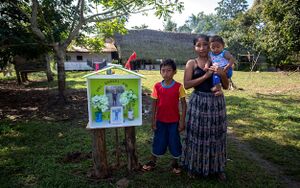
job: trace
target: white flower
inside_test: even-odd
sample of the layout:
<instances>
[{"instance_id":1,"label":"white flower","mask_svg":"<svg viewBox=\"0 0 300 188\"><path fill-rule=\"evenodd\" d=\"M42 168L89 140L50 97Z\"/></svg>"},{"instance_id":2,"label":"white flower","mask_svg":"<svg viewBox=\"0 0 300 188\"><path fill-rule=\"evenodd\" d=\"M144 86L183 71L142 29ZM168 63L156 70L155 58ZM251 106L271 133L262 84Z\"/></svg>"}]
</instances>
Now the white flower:
<instances>
[{"instance_id":1,"label":"white flower","mask_svg":"<svg viewBox=\"0 0 300 188\"><path fill-rule=\"evenodd\" d=\"M132 90L128 90L130 91L124 91L120 96L119 102L124 106L127 106L128 104L129 108L133 107L131 105L135 102L137 98L136 94L134 94Z\"/></svg>"},{"instance_id":2,"label":"white flower","mask_svg":"<svg viewBox=\"0 0 300 188\"><path fill-rule=\"evenodd\" d=\"M93 107L97 109L98 111L105 112L108 108L109 103L108 101L108 97L104 95L94 95L96 96L92 97L92 101L91 102Z\"/></svg>"}]
</instances>

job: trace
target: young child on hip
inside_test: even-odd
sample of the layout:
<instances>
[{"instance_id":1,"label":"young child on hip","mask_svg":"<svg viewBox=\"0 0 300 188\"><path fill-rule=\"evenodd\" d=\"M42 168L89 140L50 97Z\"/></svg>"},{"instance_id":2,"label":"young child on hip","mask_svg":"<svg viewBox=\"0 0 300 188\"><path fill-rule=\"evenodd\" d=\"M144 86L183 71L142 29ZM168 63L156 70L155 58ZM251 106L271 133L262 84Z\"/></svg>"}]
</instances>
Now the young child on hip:
<instances>
[{"instance_id":1,"label":"young child on hip","mask_svg":"<svg viewBox=\"0 0 300 188\"><path fill-rule=\"evenodd\" d=\"M226 73L229 80L232 76L233 72L232 68L234 64L235 60L229 51L225 50L224 49L225 44L221 36L215 35L216 36L211 36L209 40L210 49L209 56L213 65L220 67L224 68L223 69ZM222 94L220 76L216 74L215 74L211 77L213 77L213 82L214 88L213 86L212 91L216 94L214 95L218 95ZM207 63L205 66L205 70L208 70L210 64Z\"/></svg>"},{"instance_id":2,"label":"young child on hip","mask_svg":"<svg viewBox=\"0 0 300 188\"><path fill-rule=\"evenodd\" d=\"M180 132L184 130L185 128L186 100L185 101L186 94L182 84L178 82L176 82L173 78L176 73L176 65L174 61L170 59L165 59L160 65L160 73L163 79L161 82L155 83L151 96L153 100L152 105L152 128L154 132L154 136L152 146L152 153L150 161L143 165L143 170L148 171L152 170L156 166L156 162L158 157L164 155L167 149L168 148L173 158L172 163L172 172L178 175L181 171L178 164L178 160L181 155L181 151L182 147L180 139ZM181 104L181 116L179 110L179 100Z\"/></svg>"}]
</instances>

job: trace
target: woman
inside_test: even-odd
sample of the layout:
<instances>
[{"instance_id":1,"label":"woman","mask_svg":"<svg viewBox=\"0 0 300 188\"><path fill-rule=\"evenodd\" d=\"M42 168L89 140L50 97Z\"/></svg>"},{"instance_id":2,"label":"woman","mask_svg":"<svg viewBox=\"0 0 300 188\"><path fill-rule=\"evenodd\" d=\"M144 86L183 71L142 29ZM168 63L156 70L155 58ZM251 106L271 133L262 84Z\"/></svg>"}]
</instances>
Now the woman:
<instances>
[{"instance_id":1,"label":"woman","mask_svg":"<svg viewBox=\"0 0 300 188\"><path fill-rule=\"evenodd\" d=\"M196 175L207 176L211 174L217 174L219 179L225 182L226 178L224 171L226 160L226 141L227 123L225 99L222 93L218 96L214 93L211 90L213 86L211 77L213 73L217 73L221 78L222 85L224 89L227 89L229 84L226 74L222 69L211 65L208 71L204 71L205 64L210 60L208 56L209 48L209 37L205 35L201 35L194 40L195 53L196 51L198 58L189 60L186 65L184 75L184 85L185 89L195 88L189 99L186 121L186 129L183 144L183 148L181 161L183 168L187 170L190 176L193 177Z\"/></svg>"}]
</instances>

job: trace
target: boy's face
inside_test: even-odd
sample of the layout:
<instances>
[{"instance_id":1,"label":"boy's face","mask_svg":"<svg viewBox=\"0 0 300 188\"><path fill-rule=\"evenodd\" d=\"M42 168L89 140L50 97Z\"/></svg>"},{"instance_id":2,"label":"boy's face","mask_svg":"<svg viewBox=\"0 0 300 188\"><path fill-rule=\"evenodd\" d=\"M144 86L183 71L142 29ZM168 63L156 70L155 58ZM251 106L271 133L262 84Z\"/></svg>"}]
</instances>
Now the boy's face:
<instances>
[{"instance_id":1,"label":"boy's face","mask_svg":"<svg viewBox=\"0 0 300 188\"><path fill-rule=\"evenodd\" d=\"M224 45L222 43L218 42L212 42L210 43L210 47L211 51L215 54L217 54L221 53L224 48Z\"/></svg>"},{"instance_id":2,"label":"boy's face","mask_svg":"<svg viewBox=\"0 0 300 188\"><path fill-rule=\"evenodd\" d=\"M167 65L166 66L162 66L160 72L160 73L165 81L168 81L173 79L173 77L176 73L175 69L174 71L173 68L171 66Z\"/></svg>"}]
</instances>

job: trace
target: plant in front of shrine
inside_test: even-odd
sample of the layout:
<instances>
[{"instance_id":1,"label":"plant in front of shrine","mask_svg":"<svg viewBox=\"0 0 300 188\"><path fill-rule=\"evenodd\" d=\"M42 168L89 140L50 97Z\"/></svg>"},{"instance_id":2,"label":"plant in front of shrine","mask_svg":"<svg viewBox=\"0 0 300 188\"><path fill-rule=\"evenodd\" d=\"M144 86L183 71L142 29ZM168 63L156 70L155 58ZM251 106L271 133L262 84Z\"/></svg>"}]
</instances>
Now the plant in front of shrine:
<instances>
[{"instance_id":1,"label":"plant in front of shrine","mask_svg":"<svg viewBox=\"0 0 300 188\"><path fill-rule=\"evenodd\" d=\"M124 91L120 96L119 102L124 106L128 106L128 110L132 110L133 107L136 100L137 100L137 95L131 90L127 90L129 91Z\"/></svg>"},{"instance_id":2,"label":"plant in front of shrine","mask_svg":"<svg viewBox=\"0 0 300 188\"><path fill-rule=\"evenodd\" d=\"M102 113L106 111L107 110L108 110L109 103L108 98L106 95L94 95L96 96L92 97L91 103L92 103L93 108L97 109L98 112L102 112Z\"/></svg>"}]
</instances>

